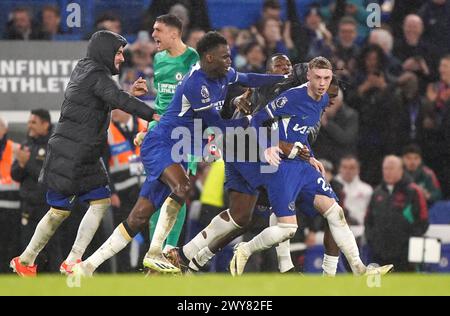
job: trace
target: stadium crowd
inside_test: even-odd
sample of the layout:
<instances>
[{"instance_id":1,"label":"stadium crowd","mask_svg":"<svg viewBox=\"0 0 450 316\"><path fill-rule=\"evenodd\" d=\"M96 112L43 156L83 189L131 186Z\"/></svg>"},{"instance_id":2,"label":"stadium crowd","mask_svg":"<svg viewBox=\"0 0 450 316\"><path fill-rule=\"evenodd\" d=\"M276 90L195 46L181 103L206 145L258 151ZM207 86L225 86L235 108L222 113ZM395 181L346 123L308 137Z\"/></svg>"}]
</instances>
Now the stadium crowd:
<instances>
[{"instance_id":1,"label":"stadium crowd","mask_svg":"<svg viewBox=\"0 0 450 316\"><path fill-rule=\"evenodd\" d=\"M259 20L246 30L230 25L220 30L230 46L233 65L238 71L265 73L267 60L275 53L287 55L293 64L307 61L316 56L324 56L332 62L340 83L340 91L336 100L322 116L322 127L313 149L316 157L321 158L329 174L328 180L338 194L350 224L365 227L365 233L359 240L361 247L366 247L373 261L381 264L393 262L399 272L418 269L407 263L408 239L412 236L421 236L427 231L430 212L449 212L448 206L437 208L450 198L450 14L450 0L385 1L381 1L383 17L380 27L370 28L367 24L366 0L317 1L304 12L298 12L294 0L264 0ZM9 260L23 249L48 206L45 202L45 190L37 181L46 154L45 145L52 127L49 113L41 109L33 109L29 116L27 141L18 145L8 139L8 123L0 117L0 273L7 272ZM135 40L125 48L125 62L119 75L120 83L125 91L140 77L147 80L149 93L140 98L151 105L157 96L153 83L153 57L158 50L151 36L155 17L170 11L183 21L183 39L186 44L194 48L201 37L212 28L208 17L206 1L163 1L153 0L142 19L141 27L131 36ZM142 130L141 121L119 110L113 112L104 158L105 165L109 166L113 207L109 227L107 221L96 235L92 248L96 249L117 225L126 217L138 196L142 175L128 172L129 158L139 154L139 150L133 143L134 135ZM188 241L222 210L227 208L227 193L224 189L224 163L220 161L200 163L196 175L191 175L193 186L187 206L187 218L179 245ZM36 12L26 7L17 7L12 11L2 38L9 40L57 40L62 33L60 8L50 3ZM41 271L55 272L71 246L81 215L76 215L69 220L40 256ZM135 242L102 271L129 272L140 268L136 257L142 258L150 241L147 233L139 235ZM300 227L294 240L305 244L307 248L317 244L317 236L325 223L319 216L311 220L298 213ZM87 40L95 30L106 29L120 34L127 19L118 12L105 12L96 19L95 29L84 35ZM272 249L251 258L248 271L277 271L276 257ZM242 239L249 240L267 226L270 214L267 209L257 208L254 215L254 224ZM116 161L110 150L123 139L127 139L132 146L126 156ZM232 251L226 247L223 255L214 259L210 271L224 271ZM305 250L293 253L296 270L302 271L305 259ZM222 114L230 117L235 109L229 108ZM286 6L286 16L282 18L281 2ZM241 89L233 89L230 93L238 95ZM78 206L81 214L85 205Z\"/></svg>"}]
</instances>

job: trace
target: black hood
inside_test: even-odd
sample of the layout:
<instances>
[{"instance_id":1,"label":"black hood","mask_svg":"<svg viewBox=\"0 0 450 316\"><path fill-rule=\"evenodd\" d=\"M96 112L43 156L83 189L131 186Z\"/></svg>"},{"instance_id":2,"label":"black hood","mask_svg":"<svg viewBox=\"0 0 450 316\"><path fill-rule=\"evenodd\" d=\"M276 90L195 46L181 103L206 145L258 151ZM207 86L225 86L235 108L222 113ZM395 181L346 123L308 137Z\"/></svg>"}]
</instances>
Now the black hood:
<instances>
[{"instance_id":1,"label":"black hood","mask_svg":"<svg viewBox=\"0 0 450 316\"><path fill-rule=\"evenodd\" d=\"M107 67L110 71L112 75L118 74L119 70L115 68L114 63L114 59L116 53L120 47L124 47L127 43L126 39L120 35L110 31L103 30L94 33L91 37L88 46L87 53L87 57L92 59L101 64Z\"/></svg>"}]
</instances>

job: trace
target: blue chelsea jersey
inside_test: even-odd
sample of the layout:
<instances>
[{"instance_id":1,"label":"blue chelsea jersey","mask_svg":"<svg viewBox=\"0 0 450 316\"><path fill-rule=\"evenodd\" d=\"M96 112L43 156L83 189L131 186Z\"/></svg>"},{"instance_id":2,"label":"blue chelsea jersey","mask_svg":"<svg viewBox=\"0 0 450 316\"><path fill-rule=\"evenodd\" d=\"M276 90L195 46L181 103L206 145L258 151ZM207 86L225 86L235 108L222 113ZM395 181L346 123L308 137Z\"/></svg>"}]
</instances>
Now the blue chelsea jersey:
<instances>
[{"instance_id":1,"label":"blue chelsea jersey","mask_svg":"<svg viewBox=\"0 0 450 316\"><path fill-rule=\"evenodd\" d=\"M163 135L168 133L175 128L180 127L187 127L193 134L194 126L194 118L201 118L200 112L207 111L213 111L219 114L224 104L229 85L238 81L238 73L231 67L226 76L221 78L213 79L207 77L205 72L200 69L200 65L196 64L191 69L177 87L174 97L168 108L166 113L162 117L154 132ZM203 120L203 130L207 127L208 123Z\"/></svg>"},{"instance_id":2,"label":"blue chelsea jersey","mask_svg":"<svg viewBox=\"0 0 450 316\"><path fill-rule=\"evenodd\" d=\"M264 118L277 117L279 118L277 125L279 132L279 139L291 143L300 142L303 144L308 144L308 136L309 130L313 128L320 120L323 111L329 103L329 96L326 94L318 101L311 98L307 92L307 83L300 86L292 88L284 92L272 101L256 115L252 125L256 127L261 124Z\"/></svg>"}]
</instances>

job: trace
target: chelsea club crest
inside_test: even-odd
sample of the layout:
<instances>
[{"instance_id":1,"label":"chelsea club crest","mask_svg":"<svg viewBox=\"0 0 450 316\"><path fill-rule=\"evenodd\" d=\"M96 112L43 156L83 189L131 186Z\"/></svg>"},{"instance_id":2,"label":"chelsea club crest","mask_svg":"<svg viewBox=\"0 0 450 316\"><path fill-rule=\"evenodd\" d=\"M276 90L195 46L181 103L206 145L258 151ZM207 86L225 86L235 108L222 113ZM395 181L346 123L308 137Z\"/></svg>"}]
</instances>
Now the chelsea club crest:
<instances>
[{"instance_id":1,"label":"chelsea club crest","mask_svg":"<svg viewBox=\"0 0 450 316\"><path fill-rule=\"evenodd\" d=\"M201 95L204 99L208 99L210 95L208 90L206 86L204 85L202 85L201 90Z\"/></svg>"},{"instance_id":2,"label":"chelsea club crest","mask_svg":"<svg viewBox=\"0 0 450 316\"><path fill-rule=\"evenodd\" d=\"M275 101L276 107L281 108L283 108L286 104L288 101L287 96L286 98L285 96L280 98Z\"/></svg>"}]
</instances>

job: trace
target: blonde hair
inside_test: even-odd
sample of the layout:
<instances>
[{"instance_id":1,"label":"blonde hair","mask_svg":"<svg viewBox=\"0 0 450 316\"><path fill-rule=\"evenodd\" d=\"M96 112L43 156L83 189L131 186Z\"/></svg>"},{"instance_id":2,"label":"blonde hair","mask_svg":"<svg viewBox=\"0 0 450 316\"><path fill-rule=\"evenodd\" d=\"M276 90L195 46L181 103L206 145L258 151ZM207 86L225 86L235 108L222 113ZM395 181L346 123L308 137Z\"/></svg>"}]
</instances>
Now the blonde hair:
<instances>
[{"instance_id":1,"label":"blonde hair","mask_svg":"<svg viewBox=\"0 0 450 316\"><path fill-rule=\"evenodd\" d=\"M308 64L308 67L310 70L315 68L318 69L327 69L332 70L332 66L330 61L324 57L321 56L313 58Z\"/></svg>"}]
</instances>

